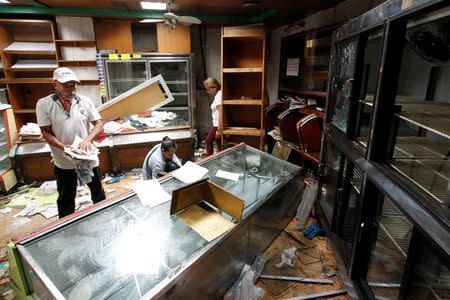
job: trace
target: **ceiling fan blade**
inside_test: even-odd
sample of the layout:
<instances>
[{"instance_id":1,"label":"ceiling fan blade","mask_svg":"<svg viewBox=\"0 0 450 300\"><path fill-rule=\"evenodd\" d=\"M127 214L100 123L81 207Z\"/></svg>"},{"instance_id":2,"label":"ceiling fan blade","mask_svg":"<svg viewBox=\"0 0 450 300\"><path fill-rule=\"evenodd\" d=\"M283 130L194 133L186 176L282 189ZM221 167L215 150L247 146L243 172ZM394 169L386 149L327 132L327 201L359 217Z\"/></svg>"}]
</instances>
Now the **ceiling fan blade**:
<instances>
[{"instance_id":1,"label":"ceiling fan blade","mask_svg":"<svg viewBox=\"0 0 450 300\"><path fill-rule=\"evenodd\" d=\"M194 24L201 24L201 20L195 17L189 16L177 16L177 20L179 23Z\"/></svg>"}]
</instances>

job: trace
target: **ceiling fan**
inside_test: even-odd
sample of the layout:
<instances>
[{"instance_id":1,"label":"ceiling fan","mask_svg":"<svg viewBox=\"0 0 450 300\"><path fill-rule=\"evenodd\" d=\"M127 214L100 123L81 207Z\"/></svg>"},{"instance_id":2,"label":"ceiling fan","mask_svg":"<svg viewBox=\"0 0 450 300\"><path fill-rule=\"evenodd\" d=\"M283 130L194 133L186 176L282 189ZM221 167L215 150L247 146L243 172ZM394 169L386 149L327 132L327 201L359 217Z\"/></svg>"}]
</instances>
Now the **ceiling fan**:
<instances>
[{"instance_id":1,"label":"ceiling fan","mask_svg":"<svg viewBox=\"0 0 450 300\"><path fill-rule=\"evenodd\" d=\"M168 11L167 12L163 14L163 18L162 23L163 21L165 25L169 26L173 29L176 25L178 23L184 25L189 26L192 24L201 24L201 20L195 17L191 16L179 16L171 12L171 8L174 6L173 1L174 0L167 0L167 7Z\"/></svg>"}]
</instances>

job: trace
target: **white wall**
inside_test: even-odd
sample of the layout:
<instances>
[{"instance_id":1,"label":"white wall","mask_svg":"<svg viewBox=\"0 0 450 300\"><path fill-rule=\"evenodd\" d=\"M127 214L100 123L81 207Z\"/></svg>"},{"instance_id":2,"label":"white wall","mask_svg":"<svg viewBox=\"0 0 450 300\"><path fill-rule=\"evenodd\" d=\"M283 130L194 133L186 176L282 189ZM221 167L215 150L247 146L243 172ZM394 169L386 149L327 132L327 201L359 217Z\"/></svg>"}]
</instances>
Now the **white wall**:
<instances>
[{"instance_id":1,"label":"white wall","mask_svg":"<svg viewBox=\"0 0 450 300\"><path fill-rule=\"evenodd\" d=\"M215 77L220 83L221 77L221 41L220 28L208 28L202 32L203 44L205 58L206 74L204 72L200 44L200 34L197 26L191 26L191 50L195 55L196 96L196 126L198 139L200 143L205 137L212 125L210 105L212 102L212 98L207 95L202 83L207 77Z\"/></svg>"}]
</instances>

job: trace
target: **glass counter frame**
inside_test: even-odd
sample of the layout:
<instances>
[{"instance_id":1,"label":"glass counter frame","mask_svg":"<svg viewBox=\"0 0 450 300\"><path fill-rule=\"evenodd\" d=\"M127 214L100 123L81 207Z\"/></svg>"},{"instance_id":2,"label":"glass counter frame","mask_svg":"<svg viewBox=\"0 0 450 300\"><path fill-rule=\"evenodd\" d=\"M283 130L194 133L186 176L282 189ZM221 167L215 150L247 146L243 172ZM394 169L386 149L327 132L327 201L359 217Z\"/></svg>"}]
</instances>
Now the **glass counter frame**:
<instances>
[{"instance_id":1,"label":"glass counter frame","mask_svg":"<svg viewBox=\"0 0 450 300\"><path fill-rule=\"evenodd\" d=\"M178 298L183 295L196 296L200 297L222 295L237 278L244 263L251 264L256 255L261 253L288 223L295 214L303 186L300 176L300 168L243 144L241 144L199 162L199 164L208 167L210 180L226 188L223 180L212 176L221 160L232 155L238 156L239 151L245 153L243 163L247 167L249 154L256 153L261 162L265 158L270 158L261 163L270 166L282 166L278 170L281 180L272 188L254 199L247 197L247 203L240 222L226 233L209 243L205 244L191 254L185 262L185 266L173 276L165 278L141 296L146 299L153 298ZM57 299L65 299L59 290L35 260L27 248L34 243L49 236L54 233L68 229L72 225L81 224L86 218L98 216L105 209L125 203L134 196L134 192L130 191L58 221L44 229L15 240L18 253L30 272L39 278L38 280L49 294ZM175 182L174 186L172 181L178 181L169 175L160 180L162 186L171 189L176 185L181 186L182 182ZM262 180L267 179L262 175L253 173L252 177ZM170 201L150 209L153 211L157 208L168 204ZM200 281L195 278L205 278ZM270 168L268 175L272 172Z\"/></svg>"}]
</instances>

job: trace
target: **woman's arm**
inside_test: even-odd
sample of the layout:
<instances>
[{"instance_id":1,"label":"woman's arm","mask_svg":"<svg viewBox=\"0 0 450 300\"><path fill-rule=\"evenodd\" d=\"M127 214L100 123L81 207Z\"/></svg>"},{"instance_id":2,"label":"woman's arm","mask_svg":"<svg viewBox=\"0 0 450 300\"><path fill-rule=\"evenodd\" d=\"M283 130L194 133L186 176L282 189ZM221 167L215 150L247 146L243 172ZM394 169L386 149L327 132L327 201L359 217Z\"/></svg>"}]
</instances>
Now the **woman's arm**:
<instances>
[{"instance_id":1,"label":"woman's arm","mask_svg":"<svg viewBox=\"0 0 450 300\"><path fill-rule=\"evenodd\" d=\"M222 128L222 105L218 105L217 107L219 114L218 127L216 133L216 139L220 139L221 138Z\"/></svg>"}]
</instances>

